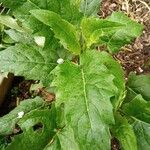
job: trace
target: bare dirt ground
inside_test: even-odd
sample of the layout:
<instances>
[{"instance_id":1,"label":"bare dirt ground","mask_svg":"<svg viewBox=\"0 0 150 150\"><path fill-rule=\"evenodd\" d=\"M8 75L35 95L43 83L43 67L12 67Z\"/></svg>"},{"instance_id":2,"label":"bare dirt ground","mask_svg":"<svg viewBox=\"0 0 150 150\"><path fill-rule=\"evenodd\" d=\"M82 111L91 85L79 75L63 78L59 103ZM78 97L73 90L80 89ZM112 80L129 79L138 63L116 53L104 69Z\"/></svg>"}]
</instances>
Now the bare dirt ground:
<instances>
[{"instance_id":1,"label":"bare dirt ground","mask_svg":"<svg viewBox=\"0 0 150 150\"><path fill-rule=\"evenodd\" d=\"M132 71L136 72L137 74L150 73L150 0L102 0L102 4L100 10L100 17L105 18L110 15L113 11L122 11L132 19L144 25L144 27L143 34L134 41L131 45L127 45L121 49L123 50L114 56L119 62L123 67L127 75Z\"/></svg>"}]
</instances>

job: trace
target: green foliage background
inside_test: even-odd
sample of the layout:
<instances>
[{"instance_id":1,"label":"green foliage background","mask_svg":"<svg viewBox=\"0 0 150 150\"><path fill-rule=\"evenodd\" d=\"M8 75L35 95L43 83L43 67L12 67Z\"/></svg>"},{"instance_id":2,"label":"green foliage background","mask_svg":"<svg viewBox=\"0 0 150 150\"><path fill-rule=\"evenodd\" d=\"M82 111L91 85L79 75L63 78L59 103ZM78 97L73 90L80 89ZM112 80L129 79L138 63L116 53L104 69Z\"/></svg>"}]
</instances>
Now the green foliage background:
<instances>
[{"instance_id":1,"label":"green foliage background","mask_svg":"<svg viewBox=\"0 0 150 150\"><path fill-rule=\"evenodd\" d=\"M111 54L119 51L122 46L129 43L135 38L141 34L143 27L120 12L115 12L106 19L99 19L97 15L100 4L100 0L4 0L0 0L4 6L10 8L10 15L0 15L0 19L2 38L0 56L0 70L4 73L10 72L22 76L28 79L40 80L44 87L53 88L57 99L53 103L48 103L41 98L37 97L33 99L25 100L21 104L8 114L0 118L0 148L3 150L25 150L29 149L38 150L96 150L106 150L111 149L111 138L116 137L120 143L121 149L128 150L150 150L150 121L150 107L149 103L150 97L149 92L150 80L150 76L146 75L139 75L131 74L125 87L124 73L119 63L114 60ZM11 142L8 142L6 136L12 134L16 125L20 127L22 133L12 136ZM106 51L100 52L96 50L98 45L106 45ZM21 118L17 117L18 113L22 111L26 114ZM60 58L64 59L64 63L58 65L57 60ZM33 129L38 124L42 125L41 128ZM76 58L76 62L72 61ZM35 39L38 39L38 43Z\"/></svg>"}]
</instances>

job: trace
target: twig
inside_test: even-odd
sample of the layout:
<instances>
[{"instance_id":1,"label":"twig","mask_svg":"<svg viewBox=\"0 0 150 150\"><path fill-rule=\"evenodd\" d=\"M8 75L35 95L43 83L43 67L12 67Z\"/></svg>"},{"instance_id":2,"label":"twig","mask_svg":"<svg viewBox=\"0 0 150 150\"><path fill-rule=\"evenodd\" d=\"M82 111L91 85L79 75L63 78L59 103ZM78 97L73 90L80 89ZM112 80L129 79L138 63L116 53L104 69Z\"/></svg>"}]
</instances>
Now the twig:
<instances>
[{"instance_id":1,"label":"twig","mask_svg":"<svg viewBox=\"0 0 150 150\"><path fill-rule=\"evenodd\" d=\"M129 1L127 0L125 0L126 6L127 15L129 15Z\"/></svg>"},{"instance_id":2,"label":"twig","mask_svg":"<svg viewBox=\"0 0 150 150\"><path fill-rule=\"evenodd\" d=\"M137 0L146 6L150 13L150 6L145 2L141 0Z\"/></svg>"}]
</instances>

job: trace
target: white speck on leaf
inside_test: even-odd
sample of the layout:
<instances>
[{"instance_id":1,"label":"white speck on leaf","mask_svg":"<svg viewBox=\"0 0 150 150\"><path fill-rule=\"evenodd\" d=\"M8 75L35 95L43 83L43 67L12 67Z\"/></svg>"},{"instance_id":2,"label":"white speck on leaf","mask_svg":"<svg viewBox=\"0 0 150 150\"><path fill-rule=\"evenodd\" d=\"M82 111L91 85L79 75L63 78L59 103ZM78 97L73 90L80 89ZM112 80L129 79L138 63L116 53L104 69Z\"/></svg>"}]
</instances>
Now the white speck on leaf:
<instances>
[{"instance_id":1,"label":"white speck on leaf","mask_svg":"<svg viewBox=\"0 0 150 150\"><path fill-rule=\"evenodd\" d=\"M35 36L34 39L36 44L41 47L44 47L45 43L45 37L41 36Z\"/></svg>"},{"instance_id":2,"label":"white speck on leaf","mask_svg":"<svg viewBox=\"0 0 150 150\"><path fill-rule=\"evenodd\" d=\"M58 64L63 64L64 62L65 61L61 58L60 57L57 61Z\"/></svg>"},{"instance_id":3,"label":"white speck on leaf","mask_svg":"<svg viewBox=\"0 0 150 150\"><path fill-rule=\"evenodd\" d=\"M17 118L22 118L24 116L24 112L22 110L20 113L19 111Z\"/></svg>"}]
</instances>

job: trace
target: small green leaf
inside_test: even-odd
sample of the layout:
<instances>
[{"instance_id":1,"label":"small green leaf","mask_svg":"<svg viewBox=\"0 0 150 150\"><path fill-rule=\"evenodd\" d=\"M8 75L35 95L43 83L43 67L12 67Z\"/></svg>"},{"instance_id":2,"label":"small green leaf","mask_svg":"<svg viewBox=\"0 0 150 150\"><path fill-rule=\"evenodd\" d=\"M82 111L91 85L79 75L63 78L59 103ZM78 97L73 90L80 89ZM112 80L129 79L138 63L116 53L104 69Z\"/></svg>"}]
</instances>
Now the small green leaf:
<instances>
[{"instance_id":1,"label":"small green leaf","mask_svg":"<svg viewBox=\"0 0 150 150\"><path fill-rule=\"evenodd\" d=\"M84 18L82 21L81 28L82 26L82 31L86 41L87 47L89 47L93 44L98 44L96 43L100 42L102 37L110 34L114 34L117 30L119 30L121 26L123 26L122 24L102 19L101 20L97 18Z\"/></svg>"},{"instance_id":2,"label":"small green leaf","mask_svg":"<svg viewBox=\"0 0 150 150\"><path fill-rule=\"evenodd\" d=\"M25 2L28 0L1 0L0 2L2 2L5 7L8 7L12 9L15 9L20 6Z\"/></svg>"},{"instance_id":3,"label":"small green leaf","mask_svg":"<svg viewBox=\"0 0 150 150\"><path fill-rule=\"evenodd\" d=\"M99 16L97 14L99 10L100 6L101 0L81 0L81 5L80 10L84 15L85 16L89 17L90 16Z\"/></svg>"},{"instance_id":4,"label":"small green leaf","mask_svg":"<svg viewBox=\"0 0 150 150\"><path fill-rule=\"evenodd\" d=\"M74 26L68 22L64 20L57 14L53 12L45 10L40 10L36 9L38 10L32 10L30 11L33 16L45 24L51 27L51 28L55 34L55 37L59 39L63 46L67 49L68 49L75 54L80 54L80 47L77 35L76 30Z\"/></svg>"},{"instance_id":5,"label":"small green leaf","mask_svg":"<svg viewBox=\"0 0 150 150\"><path fill-rule=\"evenodd\" d=\"M135 93L140 94L142 95L145 100L150 101L150 90L149 92L150 88L150 75L136 75L132 73L133 74L130 74L128 81L127 86L132 89Z\"/></svg>"},{"instance_id":6,"label":"small green leaf","mask_svg":"<svg viewBox=\"0 0 150 150\"><path fill-rule=\"evenodd\" d=\"M127 115L143 121L149 123L150 123L150 102L143 99L141 95L137 95L134 99L130 101L130 102L123 105L123 110L126 114Z\"/></svg>"},{"instance_id":7,"label":"small green leaf","mask_svg":"<svg viewBox=\"0 0 150 150\"><path fill-rule=\"evenodd\" d=\"M29 99L24 101L20 103L20 105L8 114L3 117L0 118L0 127L1 125L0 131L0 135L4 135L11 134L14 128L15 128L15 124L21 119L17 118L18 117L18 113L20 112L24 112L25 114L44 105L45 102L40 98L36 97L38 98L33 99Z\"/></svg>"},{"instance_id":8,"label":"small green leaf","mask_svg":"<svg viewBox=\"0 0 150 150\"><path fill-rule=\"evenodd\" d=\"M6 26L16 30L20 32L21 32L30 31L18 25L17 21L15 21L17 20L9 16L6 16L0 15L0 23L5 25Z\"/></svg>"},{"instance_id":9,"label":"small green leaf","mask_svg":"<svg viewBox=\"0 0 150 150\"><path fill-rule=\"evenodd\" d=\"M108 125L114 122L112 107L110 100L110 97L114 96L118 88L115 86L113 81L114 77L109 71L105 65L101 63L101 53L96 51L88 51L81 55L80 62L79 66L75 64L67 62L63 64L56 67L52 72L55 77L51 85L56 87L56 107L64 103L64 111L66 118L66 124L73 128L74 134L78 144L79 144L80 149L110 149L110 136L109 129ZM108 87L109 84L109 89Z\"/></svg>"},{"instance_id":10,"label":"small green leaf","mask_svg":"<svg viewBox=\"0 0 150 150\"><path fill-rule=\"evenodd\" d=\"M45 85L46 83L49 84L50 82L50 73L52 69L54 69L57 64L57 56L53 57L53 52L49 51L52 49L43 49L39 47L33 45L33 46L28 45L24 44L17 44L19 45L12 46L3 51L0 52L0 70L3 72L10 72L15 74L16 75L20 75L25 77L28 79L41 80Z\"/></svg>"},{"instance_id":11,"label":"small green leaf","mask_svg":"<svg viewBox=\"0 0 150 150\"><path fill-rule=\"evenodd\" d=\"M136 120L133 125L134 131L137 138L137 140L138 150L149 150L150 148L150 124L137 120Z\"/></svg>"},{"instance_id":12,"label":"small green leaf","mask_svg":"<svg viewBox=\"0 0 150 150\"><path fill-rule=\"evenodd\" d=\"M134 131L132 127L128 122L126 118L121 116L122 115L116 114L115 117L115 124L112 129L113 133L113 137L114 136L120 141L121 147L122 150L137 150L137 146L136 137L134 133Z\"/></svg>"},{"instance_id":13,"label":"small green leaf","mask_svg":"<svg viewBox=\"0 0 150 150\"><path fill-rule=\"evenodd\" d=\"M26 33L21 33L16 31L12 29L8 30L3 31L8 35L10 36L10 38L16 42L18 42L26 44L33 44L34 42L34 40L32 36Z\"/></svg>"},{"instance_id":14,"label":"small green leaf","mask_svg":"<svg viewBox=\"0 0 150 150\"><path fill-rule=\"evenodd\" d=\"M119 30L115 30L117 31L111 35L107 36L105 36L100 40L102 40L104 44L106 44L110 52L115 52L119 51L120 48L126 44L129 44L131 41L132 40L137 37L141 35L143 28L143 26L134 21L129 18L124 14L120 12L114 12L111 16L106 19L109 21L111 21L125 25L123 26Z\"/></svg>"}]
</instances>

